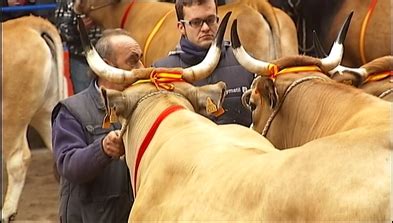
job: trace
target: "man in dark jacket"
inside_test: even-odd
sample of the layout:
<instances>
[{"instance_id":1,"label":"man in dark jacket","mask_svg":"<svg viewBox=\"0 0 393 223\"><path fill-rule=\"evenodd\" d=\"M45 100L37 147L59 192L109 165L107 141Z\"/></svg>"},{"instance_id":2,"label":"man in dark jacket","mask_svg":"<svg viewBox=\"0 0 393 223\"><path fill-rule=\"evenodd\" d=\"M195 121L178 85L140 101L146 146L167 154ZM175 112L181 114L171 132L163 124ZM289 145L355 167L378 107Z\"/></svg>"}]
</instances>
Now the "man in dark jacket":
<instances>
[{"instance_id":1,"label":"man in dark jacket","mask_svg":"<svg viewBox=\"0 0 393 223\"><path fill-rule=\"evenodd\" d=\"M74 4L75 0L57 0L57 7L55 11L55 23L58 29L63 42L65 46L69 53L69 65L71 78L73 85L73 89L74 93L78 93L88 87L91 80L91 78L88 74L89 67L87 63L79 36L79 32L77 24L77 18L81 17L85 27L88 31L88 35L90 40L93 44L101 37L102 33L101 29L95 24L91 18L86 15L81 15L77 14L74 10Z\"/></svg>"},{"instance_id":2,"label":"man in dark jacket","mask_svg":"<svg viewBox=\"0 0 393 223\"><path fill-rule=\"evenodd\" d=\"M197 64L202 61L208 51L208 49L213 41L218 29L217 0L177 0L175 5L178 21L177 27L182 35L178 46L175 51L171 51L168 57L155 62L152 66L156 67L188 67ZM224 81L227 85L227 94L223 106L226 112L221 116L212 120L218 124L224 124L235 123L247 126L251 124L251 113L243 107L241 101L241 96L251 85L254 75L248 72L236 61L229 43L227 41L222 47L222 52L220 61L216 69L207 79L193 83L198 86L215 83L219 81Z\"/></svg>"},{"instance_id":3,"label":"man in dark jacket","mask_svg":"<svg viewBox=\"0 0 393 223\"><path fill-rule=\"evenodd\" d=\"M52 122L53 150L61 185L60 192L59 222L66 223L73 223L84 222L91 223L126 222L133 202L133 198L128 169L124 160L119 158L125 154L123 142L119 134L120 124L114 124L108 129L101 128L105 113L105 107L99 92L99 87L103 87L123 91L128 85L112 83L97 76L87 89L60 102L54 109L52 115ZM143 66L140 60L142 52L136 41L123 30L118 29L105 31L97 43L96 48L101 57L110 65L123 69L129 70Z\"/></svg>"}]
</instances>

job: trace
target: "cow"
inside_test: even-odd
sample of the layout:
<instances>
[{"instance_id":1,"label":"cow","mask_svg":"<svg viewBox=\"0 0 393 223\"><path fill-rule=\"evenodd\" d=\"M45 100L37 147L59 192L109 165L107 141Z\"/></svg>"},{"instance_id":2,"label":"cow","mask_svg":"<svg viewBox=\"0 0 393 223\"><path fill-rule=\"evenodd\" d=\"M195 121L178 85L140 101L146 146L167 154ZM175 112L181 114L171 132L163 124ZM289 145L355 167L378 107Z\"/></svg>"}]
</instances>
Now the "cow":
<instances>
[{"instance_id":1,"label":"cow","mask_svg":"<svg viewBox=\"0 0 393 223\"><path fill-rule=\"evenodd\" d=\"M234 222L333 221L381 221L389 219L389 203L390 181L388 174L390 167L390 152L387 145L384 152L379 146L364 150L361 142L346 140L346 136L355 139L351 132L343 134L335 141L318 140L304 146L281 151L274 148L271 143L251 129L238 125L218 125L195 113L207 115L219 109L226 86L222 83L208 86L194 87L188 83L207 76L218 61L220 44L215 42L204 60L196 66L184 69L174 68L150 68L128 71L119 70L108 65L91 49L87 52L89 64L101 77L116 81L133 84L123 92L101 89L109 117L116 119L115 113L122 123L122 134L126 150L126 159L130 172L135 195L135 199L128 222L211 222L215 221ZM383 141L366 135L357 140L368 139L369 144L387 144L385 138ZM369 131L373 135L378 133L389 134L385 127L390 123L378 123L381 131ZM332 146L340 146L349 149L331 150ZM356 159L359 152L362 156L361 163ZM161 83L159 76L154 75L162 73L164 79ZM162 86L173 91L161 90ZM334 64L329 57L330 67Z\"/></svg>"},{"instance_id":2,"label":"cow","mask_svg":"<svg viewBox=\"0 0 393 223\"><path fill-rule=\"evenodd\" d=\"M124 0L118 2L110 0L102 1L75 0L75 12L86 14L90 17L100 26L104 28L123 28L129 31L143 49L143 62L145 66L149 66L158 59L167 56L168 52L174 49L180 38L180 34L176 27L177 21L174 4L161 2L140 2L133 0L130 1ZM218 13L221 18L228 10L233 12L231 18L238 18L242 34L240 37L243 41L247 49L257 58L269 60L281 57L287 55L298 55L296 29L290 17L280 10L272 7L267 1L258 1L258 4L250 6L240 3L229 4L218 7ZM229 32L226 37L229 39Z\"/></svg>"},{"instance_id":3,"label":"cow","mask_svg":"<svg viewBox=\"0 0 393 223\"><path fill-rule=\"evenodd\" d=\"M312 31L316 30L324 48L329 49L341 22L350 11L354 10L354 18L350 29L347 36L349 40L346 44L342 65L350 67L358 67L372 60L383 56L392 54L391 36L392 36L391 2L386 0L360 0L356 1L348 0L300 0L296 1L278 0L269 0L273 5L282 9L292 17L296 24L298 32L299 45L302 49L300 51L309 55L316 56L312 51L313 47L312 42Z\"/></svg>"},{"instance_id":4,"label":"cow","mask_svg":"<svg viewBox=\"0 0 393 223\"><path fill-rule=\"evenodd\" d=\"M359 88L370 94L391 102L393 101L393 82L392 78L393 72L393 56L384 56L373 60L363 65L359 68L353 68L341 65L339 65L327 73L330 77L338 82ZM319 57L326 57L327 55L322 46L315 32L314 33L313 38L316 51Z\"/></svg>"},{"instance_id":5,"label":"cow","mask_svg":"<svg viewBox=\"0 0 393 223\"><path fill-rule=\"evenodd\" d=\"M340 32L329 55L325 58L321 59L305 56L286 57L269 63L252 58L241 45L237 36L236 26L232 27L234 53L240 64L250 71L255 71L259 76L254 81L250 90L243 95L243 103L252 110L253 124L253 129L265 136L277 147L283 149L301 145L319 138L365 128L375 122L376 131L383 127L378 126L382 118L388 125L390 104L358 89L348 87L329 78L327 72L338 66L343 54L343 39L349 24L349 17ZM290 129L290 135L286 130ZM269 73L273 76L268 77Z\"/></svg>"},{"instance_id":6,"label":"cow","mask_svg":"<svg viewBox=\"0 0 393 223\"><path fill-rule=\"evenodd\" d=\"M321 165L330 165L324 162L331 162L332 166L325 172L319 170L321 186L327 183L337 184L335 188L345 188L342 192L335 217L325 220L380 221L391 221L392 206L391 179L391 155L392 151L391 124L391 103L375 97L358 89L343 85L329 78L326 73L334 68L340 63L343 53L343 37L348 24L347 20L327 57L322 59L304 56L282 58L271 63L254 59L242 47L236 32L236 26L232 27L234 51L235 55L239 62L250 71L256 71L258 76L253 82L251 90L243 95L244 104L252 110L253 124L253 129L267 138L277 149L300 150L310 149L309 153L303 153L304 159L302 165L306 166L307 170L299 170L299 175L306 174L311 181L316 180L308 172L315 173L312 159L318 159ZM351 199L355 208L365 208L351 213L351 218L334 218L340 215L351 212L349 205ZM325 197L317 203L317 210L322 202L326 202ZM340 180L336 180L335 176L341 176ZM300 160L291 160L291 162L300 162ZM368 197L370 190L373 195ZM315 151L315 156L309 155Z\"/></svg>"},{"instance_id":7,"label":"cow","mask_svg":"<svg viewBox=\"0 0 393 223\"><path fill-rule=\"evenodd\" d=\"M25 16L2 23L3 31L3 120L3 155L7 172L8 180L7 190L2 208L2 222L8 222L16 214L19 199L24 185L26 174L30 161L31 155L26 136L28 125L34 127L42 138L45 146L51 149L51 127L50 118L52 109L58 101L66 97L67 93L64 76L63 46L59 35L55 26L45 19L33 16Z\"/></svg>"},{"instance_id":8,"label":"cow","mask_svg":"<svg viewBox=\"0 0 393 223\"><path fill-rule=\"evenodd\" d=\"M388 101L393 102L393 56L385 56L373 60L363 65L359 68L351 68L343 66L339 66L335 69L329 72L331 78L341 83L347 84L362 89L366 92L373 95Z\"/></svg>"}]
</instances>

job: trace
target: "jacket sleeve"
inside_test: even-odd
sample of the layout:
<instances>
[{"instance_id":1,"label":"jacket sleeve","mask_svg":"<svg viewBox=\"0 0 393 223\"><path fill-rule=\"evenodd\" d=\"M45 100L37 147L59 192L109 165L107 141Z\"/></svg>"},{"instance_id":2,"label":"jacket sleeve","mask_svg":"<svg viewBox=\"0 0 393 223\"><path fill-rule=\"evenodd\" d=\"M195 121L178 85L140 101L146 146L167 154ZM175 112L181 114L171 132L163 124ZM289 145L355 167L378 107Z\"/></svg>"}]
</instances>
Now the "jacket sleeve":
<instances>
[{"instance_id":1,"label":"jacket sleeve","mask_svg":"<svg viewBox=\"0 0 393 223\"><path fill-rule=\"evenodd\" d=\"M72 182L79 183L85 183L95 178L112 160L112 159L103 152L102 146L101 142L104 136L96 140L92 144L87 145L83 129L81 125L73 115L63 106L62 106L53 121L52 130L52 141L54 157L59 175L67 179Z\"/></svg>"}]
</instances>

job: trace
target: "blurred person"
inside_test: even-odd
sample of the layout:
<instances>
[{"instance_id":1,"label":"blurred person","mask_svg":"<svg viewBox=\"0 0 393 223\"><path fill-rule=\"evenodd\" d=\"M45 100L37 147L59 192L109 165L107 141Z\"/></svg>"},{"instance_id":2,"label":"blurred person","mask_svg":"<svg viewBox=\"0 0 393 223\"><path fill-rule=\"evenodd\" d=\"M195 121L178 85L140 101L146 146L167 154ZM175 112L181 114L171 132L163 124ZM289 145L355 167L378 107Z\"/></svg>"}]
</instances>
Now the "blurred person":
<instances>
[{"instance_id":1,"label":"blurred person","mask_svg":"<svg viewBox=\"0 0 393 223\"><path fill-rule=\"evenodd\" d=\"M55 22L66 48L69 52L70 60L70 70L71 78L73 85L73 89L74 93L78 93L88 87L92 78L88 74L89 69L84 53L81 42L79 37L79 33L77 25L77 18L81 17L88 32L89 38L92 43L95 44L102 34L101 29L95 25L91 18L85 15L80 15L75 13L74 8L74 0L61 0L57 3L58 7L55 12Z\"/></svg>"}]
</instances>

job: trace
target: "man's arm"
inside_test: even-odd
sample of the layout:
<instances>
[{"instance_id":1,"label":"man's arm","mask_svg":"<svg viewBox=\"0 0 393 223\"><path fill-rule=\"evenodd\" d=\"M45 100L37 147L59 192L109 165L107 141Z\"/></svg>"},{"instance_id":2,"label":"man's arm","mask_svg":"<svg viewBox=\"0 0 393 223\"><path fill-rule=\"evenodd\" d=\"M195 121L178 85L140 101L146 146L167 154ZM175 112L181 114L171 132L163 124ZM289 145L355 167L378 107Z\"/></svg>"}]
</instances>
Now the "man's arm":
<instances>
[{"instance_id":1,"label":"man's arm","mask_svg":"<svg viewBox=\"0 0 393 223\"><path fill-rule=\"evenodd\" d=\"M111 162L111 157L105 154L102 144L104 137L103 136L96 140L92 144L87 145L83 129L80 123L71 114L65 107L61 107L59 112L53 123L52 130L52 139L54 158L57 165L57 169L60 175L73 182L80 183L88 182L89 181L101 173L104 168Z\"/></svg>"}]
</instances>

